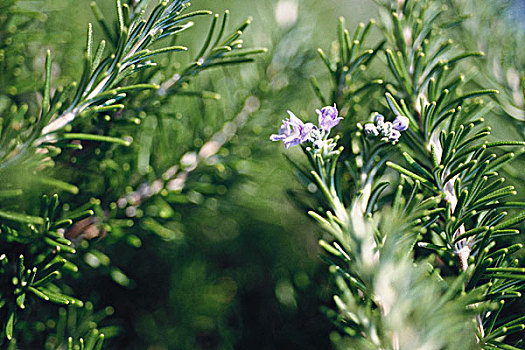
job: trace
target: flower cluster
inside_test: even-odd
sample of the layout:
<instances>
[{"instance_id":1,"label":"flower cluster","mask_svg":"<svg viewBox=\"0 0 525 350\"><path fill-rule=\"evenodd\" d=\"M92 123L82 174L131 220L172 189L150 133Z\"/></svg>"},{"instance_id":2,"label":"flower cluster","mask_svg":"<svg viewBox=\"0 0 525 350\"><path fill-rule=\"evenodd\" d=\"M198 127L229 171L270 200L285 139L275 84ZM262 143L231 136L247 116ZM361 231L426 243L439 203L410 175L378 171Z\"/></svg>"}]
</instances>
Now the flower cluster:
<instances>
[{"instance_id":1,"label":"flower cluster","mask_svg":"<svg viewBox=\"0 0 525 350\"><path fill-rule=\"evenodd\" d=\"M291 111L287 111L290 117L290 118L282 121L282 124L278 134L271 135L270 139L273 141L283 141L286 149L292 146L296 146L300 144L311 140L312 138L311 132L316 128L312 123L305 123L297 117Z\"/></svg>"},{"instance_id":2,"label":"flower cluster","mask_svg":"<svg viewBox=\"0 0 525 350\"><path fill-rule=\"evenodd\" d=\"M328 132L339 123L339 121L343 119L342 117L338 117L338 111L335 104L332 106L326 106L320 110L316 110L318 117L319 128L324 131Z\"/></svg>"},{"instance_id":3,"label":"flower cluster","mask_svg":"<svg viewBox=\"0 0 525 350\"><path fill-rule=\"evenodd\" d=\"M311 123L305 123L297 117L291 111L287 111L290 118L283 120L278 134L271 135L270 140L275 141L283 141L286 149L292 146L296 146L308 142L312 142L314 149L331 151L335 146L333 140L328 138L330 130L337 125L342 118L338 116L338 111L335 104L332 106L327 106L315 112L318 114L318 127Z\"/></svg>"},{"instance_id":4,"label":"flower cluster","mask_svg":"<svg viewBox=\"0 0 525 350\"><path fill-rule=\"evenodd\" d=\"M397 142L401 136L401 132L407 130L409 125L409 120L407 117L400 115L396 116L393 122L384 122L384 116L377 114L374 119L374 123L368 123L364 125L364 130L367 135L380 136L382 140L389 142Z\"/></svg>"}]
</instances>

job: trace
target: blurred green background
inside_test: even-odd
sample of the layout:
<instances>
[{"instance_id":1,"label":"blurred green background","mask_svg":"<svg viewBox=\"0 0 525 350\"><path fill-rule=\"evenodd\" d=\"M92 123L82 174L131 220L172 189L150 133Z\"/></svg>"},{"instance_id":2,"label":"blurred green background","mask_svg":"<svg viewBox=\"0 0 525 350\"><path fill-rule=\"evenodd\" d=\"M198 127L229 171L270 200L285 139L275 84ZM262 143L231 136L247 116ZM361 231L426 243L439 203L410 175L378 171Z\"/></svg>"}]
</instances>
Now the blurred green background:
<instances>
[{"instance_id":1,"label":"blurred green background","mask_svg":"<svg viewBox=\"0 0 525 350\"><path fill-rule=\"evenodd\" d=\"M231 1L193 1L192 9L209 9L221 15L227 8L231 14L230 29L250 16L254 19L244 38L246 47L268 47L269 54L262 56L254 64L199 75L193 83L199 88L216 91L223 96L217 101L206 102L204 107L196 99L176 98L162 108L185 116L195 112L194 108L217 114L225 121L234 119L249 95L255 110L221 151L230 174L222 178L218 196L199 193L197 201L169 206L181 236L167 241L138 227L125 228L125 234L134 234L142 240L140 248L110 237L90 241L90 246L105 254L132 282L126 287L114 282L103 266L93 269L84 265L82 276L71 285L79 297L93 301L96 310L110 305L116 311L98 325L119 325L119 335L107 341L108 348L145 349L330 349L329 333L332 327L320 311L320 306L331 304L325 266L319 258L317 244L320 233L301 208L296 207L286 192L301 189L279 145L269 142L269 135L275 132L287 109L313 117L313 110L320 107L308 80L313 73L323 78L324 71L315 52L318 46L330 52L339 16L346 16L349 28L353 29L361 21L366 21L376 13L373 1ZM77 1L44 1L41 8L49 17L45 24L47 42L39 50L52 49L54 57L55 84L64 84L78 77L87 22L95 22L87 0ZM200 17L192 29L183 36L180 43L190 48L189 56L200 47L210 19ZM75 182L84 184L83 194L96 193L96 174L86 174ZM192 172L187 185L188 189L212 176L206 168ZM173 150L172 159L179 159L189 150L198 148L203 140L196 140L193 145L180 142L185 148ZM115 8L111 1L97 1L109 19ZM192 131L178 130L176 135L165 135L182 139ZM95 37L102 38L102 32L95 23ZM43 53L35 61L35 65L42 65ZM134 154L120 156L133 162ZM196 123L192 128L206 128L205 124ZM300 157L300 153L294 150L291 157ZM78 163L78 171L83 171L82 161Z\"/></svg>"},{"instance_id":2,"label":"blurred green background","mask_svg":"<svg viewBox=\"0 0 525 350\"><path fill-rule=\"evenodd\" d=\"M110 305L115 313L99 322L99 326L114 325L119 327L118 334L106 342L109 349L326 349L331 348L329 334L332 327L319 309L324 305L331 305L329 280L316 245L321 233L292 198L302 188L283 154L284 147L268 141L288 109L314 120L314 109L320 107L308 81L311 76L318 76L322 86L327 86L324 69L314 51L319 47L331 53L338 16L345 16L349 30L377 15L374 1L327 0L322 2L311 0L194 0L192 9L210 9L219 14L230 9L232 28L249 16L254 17L244 39L246 47L268 47L268 54L260 56L254 64L203 73L192 82L196 89L212 90L222 95L221 99L208 101L186 97L177 97L160 107L176 124L157 128L150 164L165 170L180 160L188 152L196 150L214 134L240 120L232 136L219 151L219 164L204 164L190 173L181 197L159 198L151 208L160 208L170 213L162 223L172 232L163 238L152 226L123 221L122 232L109 232L106 237L85 242L85 253L95 248L99 255L95 264L88 253L80 262L83 274L70 284L78 297L92 302L96 311ZM79 79L87 22L95 22L87 0L46 0L23 5L41 9L49 17L42 25L44 42L35 43L33 50L35 70L41 70L45 49L52 49L54 59L55 87ZM95 197L104 202L105 191L98 168L86 166L89 161L78 154L74 181L81 189L81 195L67 200L81 204ZM209 24L209 18L199 18L180 43L190 48L189 54L181 54L182 61L199 49ZM137 168L140 143L134 148L111 151L116 162ZM113 1L97 1L107 14L114 12ZM135 189L141 181L123 176L123 180ZM144 127L134 133L134 138L148 138ZM289 156L300 160L300 150L290 150ZM102 38L102 31L95 24L95 38ZM57 308L48 307L51 320ZM106 257L111 261L112 269L103 262ZM53 328L52 320L41 327ZM175 62L161 62L167 66Z\"/></svg>"}]
</instances>

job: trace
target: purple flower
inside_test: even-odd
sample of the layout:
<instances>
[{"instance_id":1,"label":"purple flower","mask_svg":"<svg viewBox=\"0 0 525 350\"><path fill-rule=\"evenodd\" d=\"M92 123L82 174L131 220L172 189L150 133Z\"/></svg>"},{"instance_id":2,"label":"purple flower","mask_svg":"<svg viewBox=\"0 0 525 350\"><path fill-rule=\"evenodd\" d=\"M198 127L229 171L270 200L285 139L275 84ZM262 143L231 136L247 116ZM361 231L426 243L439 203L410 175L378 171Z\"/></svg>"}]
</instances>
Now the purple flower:
<instances>
[{"instance_id":1,"label":"purple flower","mask_svg":"<svg viewBox=\"0 0 525 350\"><path fill-rule=\"evenodd\" d=\"M393 124L393 128L396 130L401 131L405 131L407 128L408 130L409 123L409 119L405 116L399 115L394 119Z\"/></svg>"},{"instance_id":2,"label":"purple flower","mask_svg":"<svg viewBox=\"0 0 525 350\"><path fill-rule=\"evenodd\" d=\"M374 121L376 124L377 125L383 124L384 120L384 116L380 114L377 114L376 116L375 114Z\"/></svg>"},{"instance_id":3,"label":"purple flower","mask_svg":"<svg viewBox=\"0 0 525 350\"><path fill-rule=\"evenodd\" d=\"M315 110L318 115L319 127L323 130L328 132L329 131L338 124L342 117L338 117L338 111L335 104L332 106L328 106L324 107L320 110Z\"/></svg>"},{"instance_id":4,"label":"purple flower","mask_svg":"<svg viewBox=\"0 0 525 350\"><path fill-rule=\"evenodd\" d=\"M286 149L290 148L289 147L298 145L311 139L311 133L316 127L311 123L305 123L295 116L291 111L287 111L290 117L290 118L282 121L282 125L279 131L279 134L275 134L271 135L270 140L275 141L283 141Z\"/></svg>"},{"instance_id":5,"label":"purple flower","mask_svg":"<svg viewBox=\"0 0 525 350\"><path fill-rule=\"evenodd\" d=\"M395 129L391 129L389 134L388 135L388 140L393 142L397 142L399 139L401 135L400 131L399 131Z\"/></svg>"},{"instance_id":6,"label":"purple flower","mask_svg":"<svg viewBox=\"0 0 525 350\"><path fill-rule=\"evenodd\" d=\"M368 123L364 125L364 131L367 135L371 135L378 136L379 134L379 132L374 124L370 123Z\"/></svg>"},{"instance_id":7,"label":"purple flower","mask_svg":"<svg viewBox=\"0 0 525 350\"><path fill-rule=\"evenodd\" d=\"M380 136L382 141L396 143L401 136L401 132L406 130L409 126L409 120L407 117L400 115L396 116L395 120L393 122L385 121L384 115L379 114L374 115L374 123L368 123L364 125L364 131L367 135Z\"/></svg>"}]
</instances>

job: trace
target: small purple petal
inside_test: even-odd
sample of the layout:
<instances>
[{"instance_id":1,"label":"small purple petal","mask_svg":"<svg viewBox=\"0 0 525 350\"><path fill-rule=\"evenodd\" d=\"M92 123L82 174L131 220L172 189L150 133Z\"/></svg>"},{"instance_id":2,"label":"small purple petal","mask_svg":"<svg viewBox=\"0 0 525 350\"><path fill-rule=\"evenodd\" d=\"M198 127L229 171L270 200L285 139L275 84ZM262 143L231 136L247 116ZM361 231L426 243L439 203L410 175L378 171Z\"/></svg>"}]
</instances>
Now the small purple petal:
<instances>
[{"instance_id":1,"label":"small purple petal","mask_svg":"<svg viewBox=\"0 0 525 350\"><path fill-rule=\"evenodd\" d=\"M305 124L297 117L296 117L294 113L289 110L287 110L288 115L289 113L290 118L286 120L291 124L300 125L301 125Z\"/></svg>"},{"instance_id":2,"label":"small purple petal","mask_svg":"<svg viewBox=\"0 0 525 350\"><path fill-rule=\"evenodd\" d=\"M287 126L284 125L285 122L283 120L283 124L281 127L279 131L279 134L273 134L270 136L270 140L273 141L279 141L284 139L285 137L286 139Z\"/></svg>"},{"instance_id":3,"label":"small purple petal","mask_svg":"<svg viewBox=\"0 0 525 350\"><path fill-rule=\"evenodd\" d=\"M312 131L316 127L311 123L304 123L298 118L290 111L287 111L290 117L290 118L282 121L282 124L278 134L274 134L270 136L270 140L275 141L283 141L286 149L293 146L299 145L299 144L310 140Z\"/></svg>"},{"instance_id":4,"label":"small purple petal","mask_svg":"<svg viewBox=\"0 0 525 350\"><path fill-rule=\"evenodd\" d=\"M380 114L377 114L374 118L374 123L378 124L382 124L384 121L384 116Z\"/></svg>"},{"instance_id":5,"label":"small purple petal","mask_svg":"<svg viewBox=\"0 0 525 350\"><path fill-rule=\"evenodd\" d=\"M391 141L395 142L398 141L401 135L400 131L396 130L397 129L393 129L390 132L389 136L388 134L388 140Z\"/></svg>"},{"instance_id":6,"label":"small purple petal","mask_svg":"<svg viewBox=\"0 0 525 350\"><path fill-rule=\"evenodd\" d=\"M329 131L338 124L342 117L338 117L338 111L335 104L332 106L328 106L324 107L320 110L315 110L318 115L319 128L325 131Z\"/></svg>"},{"instance_id":7,"label":"small purple petal","mask_svg":"<svg viewBox=\"0 0 525 350\"><path fill-rule=\"evenodd\" d=\"M273 141L278 141L282 140L287 137L286 136L281 134L273 134L270 136L270 140Z\"/></svg>"},{"instance_id":8,"label":"small purple petal","mask_svg":"<svg viewBox=\"0 0 525 350\"><path fill-rule=\"evenodd\" d=\"M379 134L379 132L374 124L370 123L368 123L364 125L364 131L367 135L371 135L378 136Z\"/></svg>"},{"instance_id":9,"label":"small purple petal","mask_svg":"<svg viewBox=\"0 0 525 350\"><path fill-rule=\"evenodd\" d=\"M409 120L406 116L398 115L393 122L393 128L399 131L404 131L408 129L409 125Z\"/></svg>"},{"instance_id":10,"label":"small purple petal","mask_svg":"<svg viewBox=\"0 0 525 350\"><path fill-rule=\"evenodd\" d=\"M316 126L314 124L310 123L306 123L302 125L301 132L300 132L302 140L301 142L307 141L311 139L311 132L316 129Z\"/></svg>"},{"instance_id":11,"label":"small purple petal","mask_svg":"<svg viewBox=\"0 0 525 350\"><path fill-rule=\"evenodd\" d=\"M300 144L300 140L294 137L290 137L285 139L284 138L283 142L285 146L286 150L287 149L290 147L296 146Z\"/></svg>"}]
</instances>

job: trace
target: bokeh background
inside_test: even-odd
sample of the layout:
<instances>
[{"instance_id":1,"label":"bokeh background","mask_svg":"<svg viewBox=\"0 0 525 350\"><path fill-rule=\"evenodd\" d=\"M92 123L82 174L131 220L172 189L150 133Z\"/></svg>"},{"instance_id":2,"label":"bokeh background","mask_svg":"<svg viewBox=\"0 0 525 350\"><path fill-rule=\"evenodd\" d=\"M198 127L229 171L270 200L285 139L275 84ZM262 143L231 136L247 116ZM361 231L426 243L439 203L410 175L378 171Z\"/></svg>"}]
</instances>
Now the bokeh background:
<instances>
[{"instance_id":1,"label":"bokeh background","mask_svg":"<svg viewBox=\"0 0 525 350\"><path fill-rule=\"evenodd\" d=\"M122 174L119 185L128 180L131 192L145 178L155 179L155 174L181 162L185 155L198 148L217 132L235 128L219 152L219 163L200 165L189 174L185 187L178 195L155 199L144 208L158 221L138 223L122 219L122 229L110 232L104 237L84 242L80 261L82 275L72 278L71 286L78 297L92 302L95 310L108 315L97 320L99 327L111 326L116 335L105 343L112 349L329 349L331 326L321 310L331 304L326 268L319 256L317 241L322 234L305 214L302 187L283 153L284 147L268 141L288 109L312 120L319 105L309 82L310 76L317 76L322 86L327 86L325 70L316 54L318 46L331 53L339 16L344 16L351 31L360 23L377 16L376 4L370 0L194 0L192 9L210 9L220 14L229 8L232 28L250 15L253 19L244 39L246 47L267 47L269 52L248 65L207 72L194 79L195 89L212 90L222 95L218 101L177 96L159 107L170 122L165 125L143 125L130 132L139 143L130 149L101 152L107 158L93 160L91 154L75 154L73 182L81 188L80 195L66 200L80 205L93 197L104 202L105 192L98 163L111 168L110 158L115 159L117 170L131 168L129 175ZM39 27L45 38L32 47L34 70L41 70L45 49L51 49L54 57L54 85L62 85L79 78L87 22L95 22L87 0L47 0L24 5L39 9L48 17ZM199 49L209 24L209 18L199 18L180 44L188 46L190 55ZM516 2L511 9L494 20L523 26L523 3ZM46 310L50 319L40 329L52 329L56 308L49 306ZM145 154L143 144L149 142L148 157L151 166L141 170L139 165ZM504 135L509 138L523 139L518 128L508 128ZM107 14L114 12L112 1L97 1ZM523 189L519 173L521 160L510 179ZM301 159L299 150L286 152L293 159ZM103 32L95 24L95 38L103 38ZM495 126L509 121L494 117ZM514 63L524 64L518 53ZM176 62L161 61L163 65L181 64ZM370 40L377 40L377 31ZM188 59L181 53L181 62Z\"/></svg>"}]
</instances>

